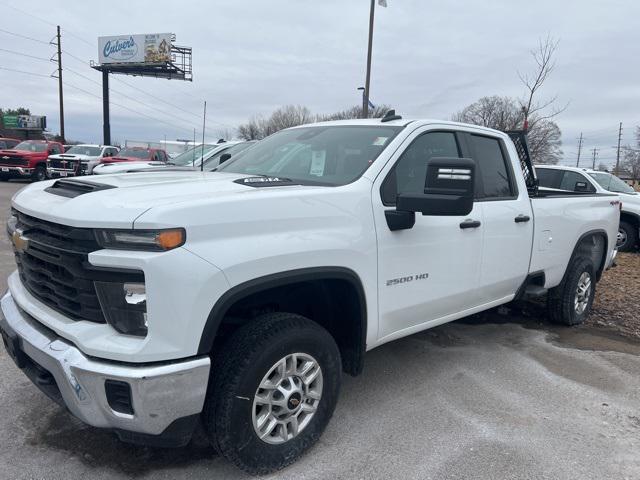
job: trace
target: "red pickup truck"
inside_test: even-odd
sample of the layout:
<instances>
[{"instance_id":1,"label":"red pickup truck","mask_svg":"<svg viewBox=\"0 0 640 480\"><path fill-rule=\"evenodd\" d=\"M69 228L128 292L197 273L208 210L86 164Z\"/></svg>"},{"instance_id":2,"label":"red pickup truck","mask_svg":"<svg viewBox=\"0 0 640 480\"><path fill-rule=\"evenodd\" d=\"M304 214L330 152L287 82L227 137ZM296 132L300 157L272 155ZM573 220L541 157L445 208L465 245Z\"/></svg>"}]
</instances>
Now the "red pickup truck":
<instances>
[{"instance_id":1,"label":"red pickup truck","mask_svg":"<svg viewBox=\"0 0 640 480\"><path fill-rule=\"evenodd\" d=\"M20 143L11 149L0 150L0 180L5 181L11 178L30 178L34 181L40 181L47 179L46 167L47 159L49 155L59 154L64 152L64 146L57 142L51 142L43 140L27 140Z\"/></svg>"}]
</instances>

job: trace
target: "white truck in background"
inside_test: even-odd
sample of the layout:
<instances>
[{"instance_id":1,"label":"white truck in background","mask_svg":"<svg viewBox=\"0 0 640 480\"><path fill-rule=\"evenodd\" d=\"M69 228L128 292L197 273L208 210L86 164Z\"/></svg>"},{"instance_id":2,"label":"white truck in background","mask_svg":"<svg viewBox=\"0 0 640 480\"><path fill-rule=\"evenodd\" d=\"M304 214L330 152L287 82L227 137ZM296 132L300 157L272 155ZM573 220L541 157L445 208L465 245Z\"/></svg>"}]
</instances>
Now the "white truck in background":
<instances>
[{"instance_id":1,"label":"white truck in background","mask_svg":"<svg viewBox=\"0 0 640 480\"><path fill-rule=\"evenodd\" d=\"M32 184L14 195L8 230L13 241L18 269L8 279L9 290L2 299L0 327L8 352L37 386L87 424L113 429L123 441L161 445L185 445L198 421L203 423L213 445L231 462L256 475L288 466L318 440L331 417L338 398L342 372L357 376L362 370L366 352L386 342L530 295L548 294L549 316L557 322L575 326L588 316L599 277L614 262L620 203L617 195L538 191L524 136L459 123L431 120L405 120L391 112L382 119L339 121L306 125L277 132L219 167L217 172L156 172L69 179Z\"/></svg>"},{"instance_id":2,"label":"white truck in background","mask_svg":"<svg viewBox=\"0 0 640 480\"><path fill-rule=\"evenodd\" d=\"M46 166L47 177L54 178L82 175L90 175L95 167L101 163L103 159L116 156L120 148L112 146L84 144L72 145L68 150L63 153L49 155Z\"/></svg>"},{"instance_id":3,"label":"white truck in background","mask_svg":"<svg viewBox=\"0 0 640 480\"><path fill-rule=\"evenodd\" d=\"M618 177L608 172L576 167L542 165L535 167L538 174L540 186L555 189L587 193L613 193L619 195L622 204L617 241L617 248L621 251L632 251L637 247L640 236L640 194Z\"/></svg>"}]
</instances>

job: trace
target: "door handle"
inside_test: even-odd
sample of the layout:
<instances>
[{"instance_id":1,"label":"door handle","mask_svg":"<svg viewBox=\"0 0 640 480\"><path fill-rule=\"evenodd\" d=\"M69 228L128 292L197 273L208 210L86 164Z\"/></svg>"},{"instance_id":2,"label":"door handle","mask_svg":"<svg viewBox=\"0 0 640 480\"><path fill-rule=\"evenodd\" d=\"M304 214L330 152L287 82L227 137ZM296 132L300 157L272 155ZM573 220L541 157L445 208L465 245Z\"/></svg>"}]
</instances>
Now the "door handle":
<instances>
[{"instance_id":1,"label":"door handle","mask_svg":"<svg viewBox=\"0 0 640 480\"><path fill-rule=\"evenodd\" d=\"M517 223L522 223L530 221L530 216L521 214L516 217L515 217L514 221Z\"/></svg>"},{"instance_id":2,"label":"door handle","mask_svg":"<svg viewBox=\"0 0 640 480\"><path fill-rule=\"evenodd\" d=\"M480 221L467 219L459 224L459 225L461 229L476 228L480 227L481 223Z\"/></svg>"}]
</instances>

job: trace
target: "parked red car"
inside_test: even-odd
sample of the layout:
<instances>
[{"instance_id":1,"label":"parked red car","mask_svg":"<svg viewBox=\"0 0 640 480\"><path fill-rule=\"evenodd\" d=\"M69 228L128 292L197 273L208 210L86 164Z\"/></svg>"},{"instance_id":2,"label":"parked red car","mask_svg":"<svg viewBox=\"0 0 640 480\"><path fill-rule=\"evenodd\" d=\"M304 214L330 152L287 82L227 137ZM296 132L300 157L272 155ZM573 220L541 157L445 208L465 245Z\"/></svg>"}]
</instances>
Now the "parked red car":
<instances>
[{"instance_id":1,"label":"parked red car","mask_svg":"<svg viewBox=\"0 0 640 480\"><path fill-rule=\"evenodd\" d=\"M63 145L57 142L51 142L43 140L28 140L18 143L14 148L8 149L0 150L0 180L5 181L11 178L30 178L34 181L41 181L47 178L46 166L48 156L50 155L63 153L64 149Z\"/></svg>"},{"instance_id":2,"label":"parked red car","mask_svg":"<svg viewBox=\"0 0 640 480\"><path fill-rule=\"evenodd\" d=\"M123 162L130 162L151 161L166 162L170 160L165 150L161 149L138 147L126 147L121 149L116 156L104 158L101 162L105 164Z\"/></svg>"},{"instance_id":3,"label":"parked red car","mask_svg":"<svg viewBox=\"0 0 640 480\"><path fill-rule=\"evenodd\" d=\"M0 137L0 150L8 149L12 149L22 141L18 139L4 137Z\"/></svg>"}]
</instances>

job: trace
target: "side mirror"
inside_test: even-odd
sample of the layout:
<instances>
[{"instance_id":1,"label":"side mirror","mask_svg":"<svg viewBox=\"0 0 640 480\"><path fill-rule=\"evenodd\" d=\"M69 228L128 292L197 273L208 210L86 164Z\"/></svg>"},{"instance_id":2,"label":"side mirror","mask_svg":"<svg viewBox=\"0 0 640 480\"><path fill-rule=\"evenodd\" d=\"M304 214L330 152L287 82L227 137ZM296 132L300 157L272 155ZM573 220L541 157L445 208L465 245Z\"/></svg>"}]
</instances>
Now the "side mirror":
<instances>
[{"instance_id":1,"label":"side mirror","mask_svg":"<svg viewBox=\"0 0 640 480\"><path fill-rule=\"evenodd\" d=\"M220 158L219 163L221 164L226 161L230 159L232 155L229 153L225 153L220 156Z\"/></svg>"},{"instance_id":2,"label":"side mirror","mask_svg":"<svg viewBox=\"0 0 640 480\"><path fill-rule=\"evenodd\" d=\"M412 228L415 221L415 212L419 212L423 215L442 216L463 216L469 214L473 208L475 188L475 161L467 158L458 158L438 157L428 160L425 182L424 193L405 193L397 195L395 211L391 210L385 212L388 225L391 230L396 230Z\"/></svg>"},{"instance_id":3,"label":"side mirror","mask_svg":"<svg viewBox=\"0 0 640 480\"><path fill-rule=\"evenodd\" d=\"M579 192L584 192L588 191L588 186L586 182L579 181L575 183L574 191Z\"/></svg>"}]
</instances>

